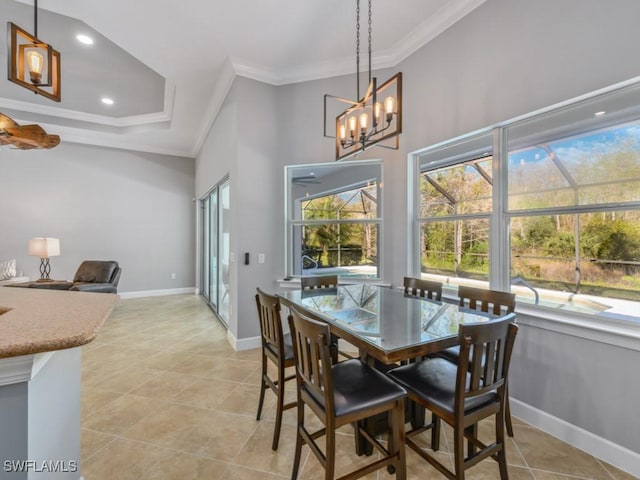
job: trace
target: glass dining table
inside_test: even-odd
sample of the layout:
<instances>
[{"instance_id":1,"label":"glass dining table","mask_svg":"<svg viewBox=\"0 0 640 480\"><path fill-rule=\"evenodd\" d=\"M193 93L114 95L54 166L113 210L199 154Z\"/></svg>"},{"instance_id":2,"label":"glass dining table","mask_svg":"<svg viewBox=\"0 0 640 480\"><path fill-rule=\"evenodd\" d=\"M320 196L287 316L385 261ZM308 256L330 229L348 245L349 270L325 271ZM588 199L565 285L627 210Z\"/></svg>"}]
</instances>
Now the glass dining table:
<instances>
[{"instance_id":1,"label":"glass dining table","mask_svg":"<svg viewBox=\"0 0 640 480\"><path fill-rule=\"evenodd\" d=\"M282 305L295 308L301 313L314 319L328 323L332 334L347 341L358 348L362 359L371 364L375 360L387 365L437 352L457 344L458 326L462 323L485 322L494 317L490 314L474 311L454 304L405 295L401 290L367 284L354 284L313 290L291 290L278 293Z\"/></svg>"}]
</instances>

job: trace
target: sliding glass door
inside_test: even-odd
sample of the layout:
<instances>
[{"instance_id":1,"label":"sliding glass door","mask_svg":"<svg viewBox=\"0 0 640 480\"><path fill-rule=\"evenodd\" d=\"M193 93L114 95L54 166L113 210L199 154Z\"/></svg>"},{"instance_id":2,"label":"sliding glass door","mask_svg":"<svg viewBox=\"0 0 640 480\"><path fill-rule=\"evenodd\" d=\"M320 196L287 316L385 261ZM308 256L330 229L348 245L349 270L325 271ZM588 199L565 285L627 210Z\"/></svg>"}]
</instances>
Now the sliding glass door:
<instances>
[{"instance_id":1,"label":"sliding glass door","mask_svg":"<svg viewBox=\"0 0 640 480\"><path fill-rule=\"evenodd\" d=\"M205 197L201 199L203 235L202 240L201 264L202 268L201 289L202 295L224 324L228 324L230 308L229 293L229 276L230 254L229 231L230 203L230 193L229 180L225 179L211 190Z\"/></svg>"},{"instance_id":2,"label":"sliding glass door","mask_svg":"<svg viewBox=\"0 0 640 480\"><path fill-rule=\"evenodd\" d=\"M219 215L217 232L218 238L219 256L218 279L217 287L218 291L218 314L226 325L230 316L229 287L230 253L230 192L229 181L225 180L219 187L219 196L218 209Z\"/></svg>"}]
</instances>

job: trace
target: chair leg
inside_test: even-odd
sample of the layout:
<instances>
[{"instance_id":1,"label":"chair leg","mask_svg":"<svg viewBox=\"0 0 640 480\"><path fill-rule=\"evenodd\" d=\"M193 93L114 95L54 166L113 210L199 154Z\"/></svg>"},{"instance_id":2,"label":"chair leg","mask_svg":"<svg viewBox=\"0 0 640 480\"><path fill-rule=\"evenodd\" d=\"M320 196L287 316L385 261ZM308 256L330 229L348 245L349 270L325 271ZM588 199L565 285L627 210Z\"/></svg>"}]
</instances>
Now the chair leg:
<instances>
[{"instance_id":1,"label":"chair leg","mask_svg":"<svg viewBox=\"0 0 640 480\"><path fill-rule=\"evenodd\" d=\"M256 420L260 420L260 418L262 411L265 394L267 386L265 381L265 377L267 370L267 364L266 357L263 353L262 360L262 366L261 381L260 392L259 403L257 413Z\"/></svg>"},{"instance_id":2,"label":"chair leg","mask_svg":"<svg viewBox=\"0 0 640 480\"><path fill-rule=\"evenodd\" d=\"M411 410L411 424L412 428L419 428L424 426L425 420L425 408L416 402L410 400L409 403Z\"/></svg>"},{"instance_id":3,"label":"chair leg","mask_svg":"<svg viewBox=\"0 0 640 480\"><path fill-rule=\"evenodd\" d=\"M465 431L471 438L476 439L478 435L477 432L478 428L476 423L466 428ZM477 448L473 440L469 439L468 438L467 453L468 456L472 456L476 454Z\"/></svg>"},{"instance_id":4,"label":"chair leg","mask_svg":"<svg viewBox=\"0 0 640 480\"><path fill-rule=\"evenodd\" d=\"M390 429L388 450L390 454L397 454L398 458L395 464L395 470L396 480L406 480L406 463L404 442L405 444L404 417L404 399L396 401L396 407L390 411L389 416Z\"/></svg>"},{"instance_id":5,"label":"chair leg","mask_svg":"<svg viewBox=\"0 0 640 480\"><path fill-rule=\"evenodd\" d=\"M441 427L441 421L439 417L432 413L432 425L431 448L434 452L439 450L439 446Z\"/></svg>"},{"instance_id":6,"label":"chair leg","mask_svg":"<svg viewBox=\"0 0 640 480\"><path fill-rule=\"evenodd\" d=\"M496 417L495 423L496 427L496 442L502 446L501 450L497 453L500 476L500 480L508 480L508 476L506 456L505 445L505 429L504 422L500 421L503 416L503 412L501 410Z\"/></svg>"},{"instance_id":7,"label":"chair leg","mask_svg":"<svg viewBox=\"0 0 640 480\"><path fill-rule=\"evenodd\" d=\"M508 384L505 384L505 418L506 428L507 434L511 437L515 436L514 435L512 421L510 409L510 404L508 390Z\"/></svg>"},{"instance_id":8,"label":"chair leg","mask_svg":"<svg viewBox=\"0 0 640 480\"><path fill-rule=\"evenodd\" d=\"M284 373L284 368L281 363L278 367L277 394L276 419L275 423L274 434L272 445L272 450L277 450L279 441L279 437L281 429L282 420L284 403L285 388Z\"/></svg>"},{"instance_id":9,"label":"chair leg","mask_svg":"<svg viewBox=\"0 0 640 480\"><path fill-rule=\"evenodd\" d=\"M297 417L296 438L296 442L292 474L291 480L297 480L298 473L300 462L303 439L300 433L301 428L303 428L304 424L304 406L298 397Z\"/></svg>"},{"instance_id":10,"label":"chair leg","mask_svg":"<svg viewBox=\"0 0 640 480\"><path fill-rule=\"evenodd\" d=\"M335 466L335 429L333 425L326 425L326 432L325 473L325 480L334 480Z\"/></svg>"},{"instance_id":11,"label":"chair leg","mask_svg":"<svg viewBox=\"0 0 640 480\"><path fill-rule=\"evenodd\" d=\"M455 427L454 430L454 464L455 480L464 480L465 475L464 466L464 462L465 458L464 453L464 429L461 427Z\"/></svg>"}]
</instances>

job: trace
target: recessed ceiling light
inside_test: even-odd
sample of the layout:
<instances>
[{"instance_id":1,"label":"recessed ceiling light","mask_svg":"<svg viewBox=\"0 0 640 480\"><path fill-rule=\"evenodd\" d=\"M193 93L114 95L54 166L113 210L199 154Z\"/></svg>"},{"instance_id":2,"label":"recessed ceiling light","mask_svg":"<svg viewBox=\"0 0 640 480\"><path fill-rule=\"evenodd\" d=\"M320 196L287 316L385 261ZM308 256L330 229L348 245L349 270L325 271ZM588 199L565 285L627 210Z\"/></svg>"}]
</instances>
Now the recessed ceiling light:
<instances>
[{"instance_id":1,"label":"recessed ceiling light","mask_svg":"<svg viewBox=\"0 0 640 480\"><path fill-rule=\"evenodd\" d=\"M92 45L94 42L92 38L86 35L82 34L78 34L77 36L76 34L76 39L81 43L85 44L86 45Z\"/></svg>"},{"instance_id":2,"label":"recessed ceiling light","mask_svg":"<svg viewBox=\"0 0 640 480\"><path fill-rule=\"evenodd\" d=\"M110 98L106 97L103 97L101 100L103 104L108 105L112 105L114 104L114 100Z\"/></svg>"},{"instance_id":3,"label":"recessed ceiling light","mask_svg":"<svg viewBox=\"0 0 640 480\"><path fill-rule=\"evenodd\" d=\"M606 113L606 111L597 111L599 112L595 112L594 115L595 117L599 117L605 115Z\"/></svg>"}]
</instances>

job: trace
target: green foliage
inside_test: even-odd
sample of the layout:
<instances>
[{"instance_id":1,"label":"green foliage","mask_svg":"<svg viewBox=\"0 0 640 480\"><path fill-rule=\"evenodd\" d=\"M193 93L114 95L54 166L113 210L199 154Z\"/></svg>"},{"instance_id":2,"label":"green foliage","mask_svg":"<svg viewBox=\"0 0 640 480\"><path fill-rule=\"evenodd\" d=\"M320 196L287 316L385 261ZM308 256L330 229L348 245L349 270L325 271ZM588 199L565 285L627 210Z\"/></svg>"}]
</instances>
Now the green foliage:
<instances>
[{"instance_id":1,"label":"green foliage","mask_svg":"<svg viewBox=\"0 0 640 480\"><path fill-rule=\"evenodd\" d=\"M542 250L545 255L556 257L570 258L575 256L575 241L573 233L561 231L559 232L555 232L554 235L548 238L544 242Z\"/></svg>"},{"instance_id":2,"label":"green foliage","mask_svg":"<svg viewBox=\"0 0 640 480\"><path fill-rule=\"evenodd\" d=\"M362 265L374 264L377 250L377 228L371 224L351 223L327 223L315 225L306 225L303 229L303 237L302 254L311 257L317 262L319 267ZM304 220L342 220L367 218L377 207L374 199L375 186L368 186L361 189L315 198L302 203ZM369 190L368 196L363 194L360 190Z\"/></svg>"},{"instance_id":3,"label":"green foliage","mask_svg":"<svg viewBox=\"0 0 640 480\"><path fill-rule=\"evenodd\" d=\"M541 247L550 238L556 235L556 225L551 216L539 216L530 218L525 227L525 239L524 246L533 247Z\"/></svg>"},{"instance_id":4,"label":"green foliage","mask_svg":"<svg viewBox=\"0 0 640 480\"><path fill-rule=\"evenodd\" d=\"M629 221L621 218L613 219L608 219L603 215L598 215L591 218L584 229L584 237L583 246L585 253L594 259L601 260L626 261L640 261L640 224L636 221Z\"/></svg>"}]
</instances>

